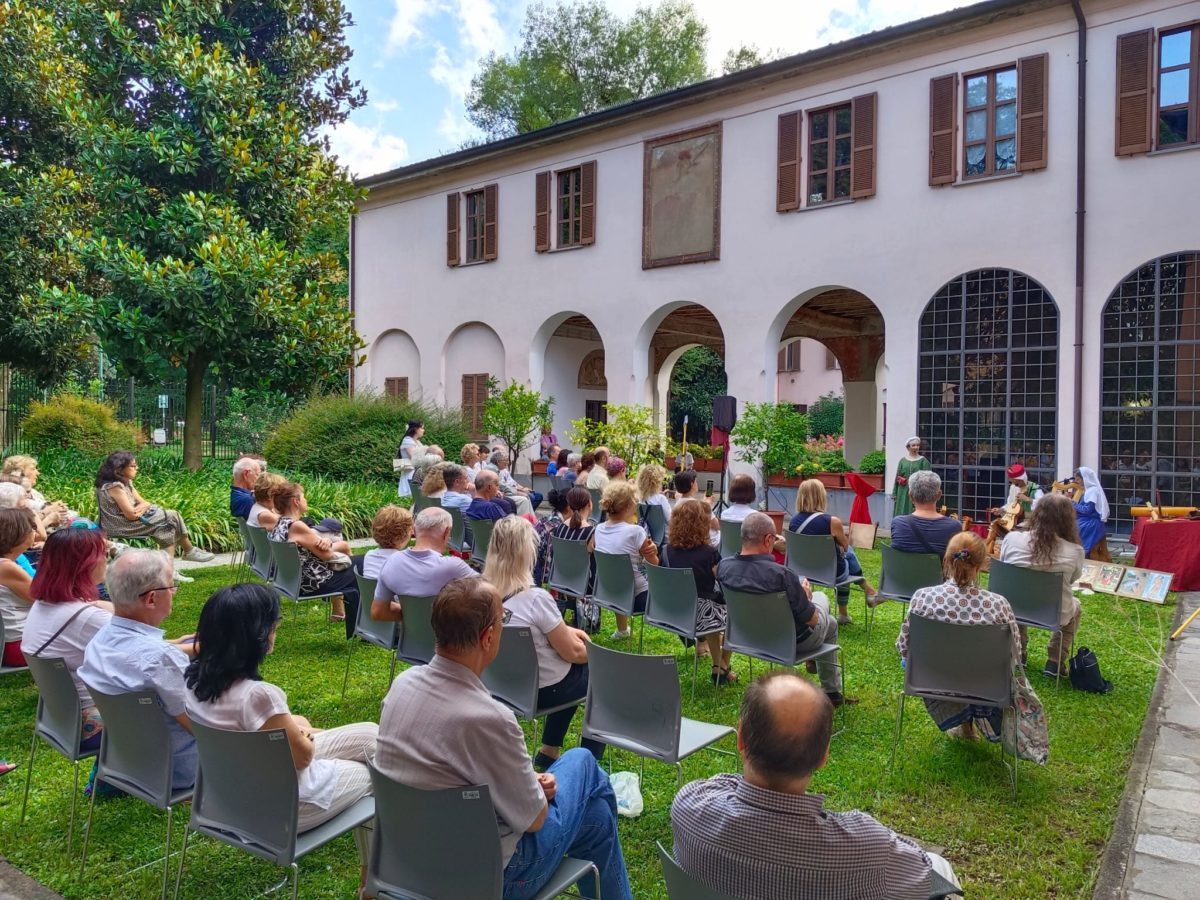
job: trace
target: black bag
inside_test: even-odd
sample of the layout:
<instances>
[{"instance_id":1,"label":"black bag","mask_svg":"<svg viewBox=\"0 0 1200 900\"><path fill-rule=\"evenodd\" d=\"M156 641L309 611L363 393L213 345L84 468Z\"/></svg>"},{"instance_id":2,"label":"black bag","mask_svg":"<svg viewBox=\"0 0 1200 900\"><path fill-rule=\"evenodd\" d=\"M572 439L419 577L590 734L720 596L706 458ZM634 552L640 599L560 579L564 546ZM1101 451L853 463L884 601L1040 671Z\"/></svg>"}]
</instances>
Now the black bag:
<instances>
[{"instance_id":1,"label":"black bag","mask_svg":"<svg viewBox=\"0 0 1200 900\"><path fill-rule=\"evenodd\" d=\"M1076 689L1094 693L1107 693L1113 690L1113 684L1102 677L1097 657L1093 651L1086 647L1081 646L1069 664L1069 676L1071 684Z\"/></svg>"}]
</instances>

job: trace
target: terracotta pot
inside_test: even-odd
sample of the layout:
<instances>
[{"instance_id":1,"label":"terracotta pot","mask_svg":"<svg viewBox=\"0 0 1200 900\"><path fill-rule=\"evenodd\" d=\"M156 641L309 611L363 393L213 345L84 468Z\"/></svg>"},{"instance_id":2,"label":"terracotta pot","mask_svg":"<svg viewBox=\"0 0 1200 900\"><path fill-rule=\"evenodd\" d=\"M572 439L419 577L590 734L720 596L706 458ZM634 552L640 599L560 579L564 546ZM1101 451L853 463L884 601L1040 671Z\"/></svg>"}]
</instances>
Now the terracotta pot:
<instances>
[{"instance_id":1,"label":"terracotta pot","mask_svg":"<svg viewBox=\"0 0 1200 900\"><path fill-rule=\"evenodd\" d=\"M782 534L784 529L784 518L788 515L786 511L782 510L766 510L765 513L772 519L777 534Z\"/></svg>"},{"instance_id":2,"label":"terracotta pot","mask_svg":"<svg viewBox=\"0 0 1200 900\"><path fill-rule=\"evenodd\" d=\"M827 488L840 488L844 487L844 478L842 473L820 472L814 476Z\"/></svg>"},{"instance_id":3,"label":"terracotta pot","mask_svg":"<svg viewBox=\"0 0 1200 900\"><path fill-rule=\"evenodd\" d=\"M543 475L547 474L549 461L544 459L540 459L536 460L533 460L531 464L532 467L531 472L535 475Z\"/></svg>"},{"instance_id":4,"label":"terracotta pot","mask_svg":"<svg viewBox=\"0 0 1200 900\"><path fill-rule=\"evenodd\" d=\"M883 480L884 476L881 474L872 474L858 473L858 477L877 490L882 490L883 486Z\"/></svg>"},{"instance_id":5,"label":"terracotta pot","mask_svg":"<svg viewBox=\"0 0 1200 900\"><path fill-rule=\"evenodd\" d=\"M714 472L719 473L722 469L722 459L701 459L697 458L695 461L695 471L700 472Z\"/></svg>"},{"instance_id":6,"label":"terracotta pot","mask_svg":"<svg viewBox=\"0 0 1200 900\"><path fill-rule=\"evenodd\" d=\"M767 477L767 482L769 486L798 488L804 479L797 476L789 476L781 474L772 474Z\"/></svg>"}]
</instances>

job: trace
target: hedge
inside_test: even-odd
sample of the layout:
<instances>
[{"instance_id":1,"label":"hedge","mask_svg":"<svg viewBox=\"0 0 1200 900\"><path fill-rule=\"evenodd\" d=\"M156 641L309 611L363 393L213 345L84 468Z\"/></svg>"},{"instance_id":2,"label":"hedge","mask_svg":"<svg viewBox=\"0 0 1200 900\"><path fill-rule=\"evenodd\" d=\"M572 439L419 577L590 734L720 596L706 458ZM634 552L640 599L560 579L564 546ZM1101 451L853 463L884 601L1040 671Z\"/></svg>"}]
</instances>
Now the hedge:
<instances>
[{"instance_id":1,"label":"hedge","mask_svg":"<svg viewBox=\"0 0 1200 900\"><path fill-rule=\"evenodd\" d=\"M22 433L29 450L34 453L58 450L74 450L86 455L104 456L121 449L138 450L145 439L135 424L117 419L113 405L70 394L57 394L44 403L35 401L21 424Z\"/></svg>"}]
</instances>

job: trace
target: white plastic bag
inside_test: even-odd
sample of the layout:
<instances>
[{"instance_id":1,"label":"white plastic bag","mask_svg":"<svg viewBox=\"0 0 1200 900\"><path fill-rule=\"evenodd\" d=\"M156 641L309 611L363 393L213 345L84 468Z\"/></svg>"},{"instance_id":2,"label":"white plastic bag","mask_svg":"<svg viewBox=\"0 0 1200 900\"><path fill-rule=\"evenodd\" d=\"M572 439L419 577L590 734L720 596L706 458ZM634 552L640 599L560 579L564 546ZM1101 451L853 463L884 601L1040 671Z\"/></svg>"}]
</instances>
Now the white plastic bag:
<instances>
[{"instance_id":1,"label":"white plastic bag","mask_svg":"<svg viewBox=\"0 0 1200 900\"><path fill-rule=\"evenodd\" d=\"M628 817L637 817L643 812L644 806L639 784L639 776L632 772L622 771L609 774L610 780L616 796L618 815Z\"/></svg>"}]
</instances>

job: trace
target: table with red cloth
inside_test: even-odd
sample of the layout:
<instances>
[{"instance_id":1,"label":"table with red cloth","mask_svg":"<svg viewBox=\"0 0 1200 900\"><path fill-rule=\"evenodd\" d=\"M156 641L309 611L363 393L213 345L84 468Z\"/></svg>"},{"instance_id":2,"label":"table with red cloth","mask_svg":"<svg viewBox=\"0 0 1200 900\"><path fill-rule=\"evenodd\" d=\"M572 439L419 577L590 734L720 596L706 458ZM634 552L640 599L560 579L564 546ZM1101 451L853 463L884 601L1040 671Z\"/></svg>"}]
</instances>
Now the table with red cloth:
<instances>
[{"instance_id":1,"label":"table with red cloth","mask_svg":"<svg viewBox=\"0 0 1200 900\"><path fill-rule=\"evenodd\" d=\"M1172 591L1200 590L1200 520L1179 519L1154 521L1145 516L1136 519L1130 541L1137 546L1135 566L1156 571L1173 573Z\"/></svg>"}]
</instances>

